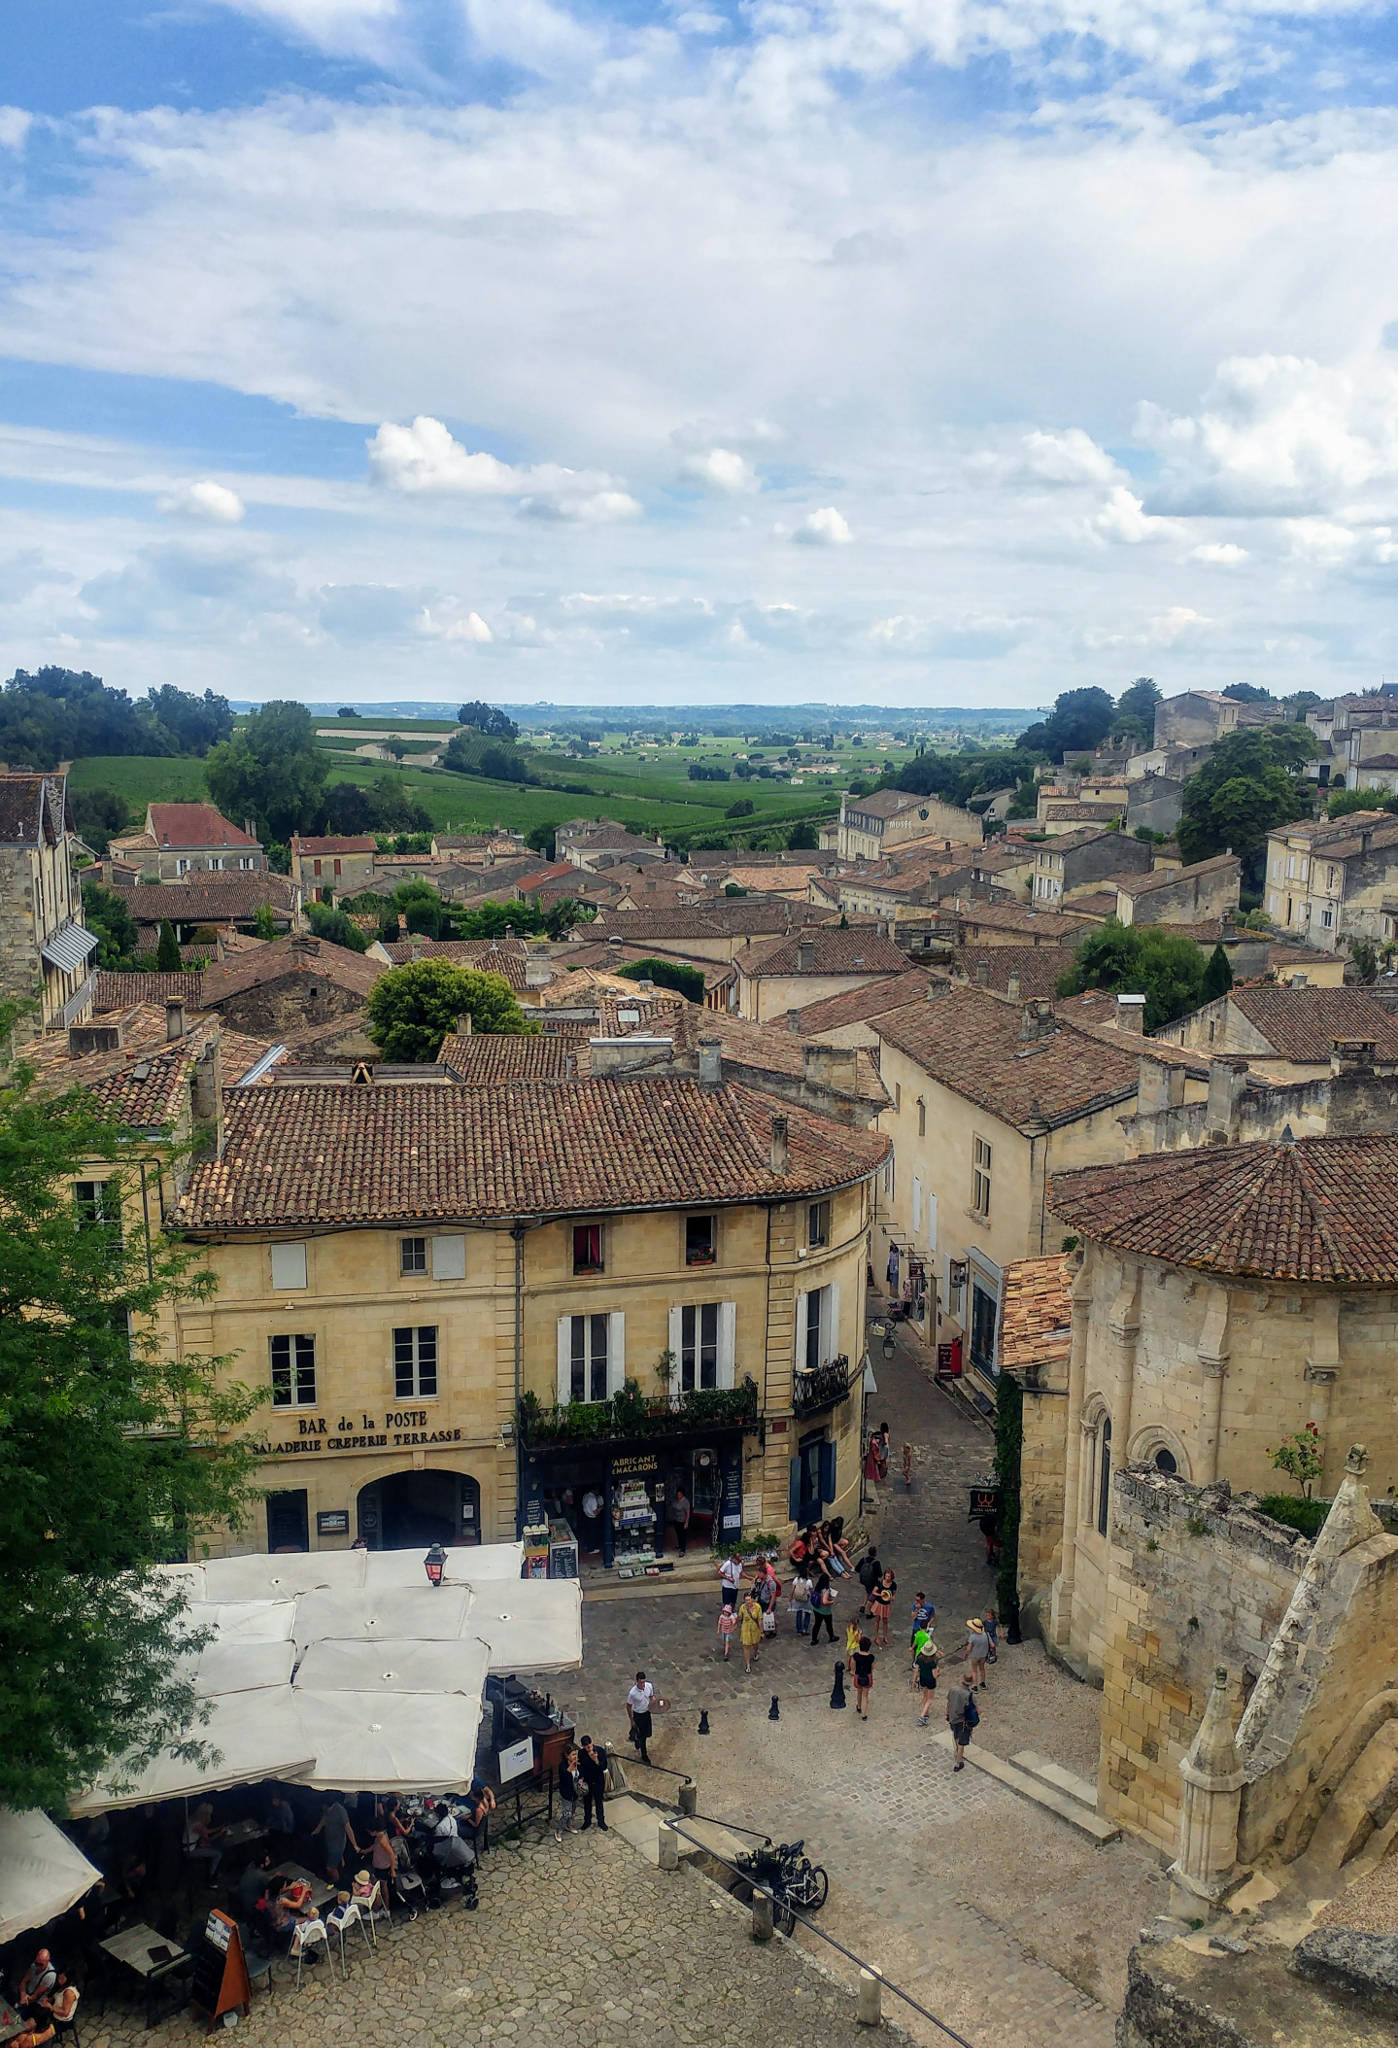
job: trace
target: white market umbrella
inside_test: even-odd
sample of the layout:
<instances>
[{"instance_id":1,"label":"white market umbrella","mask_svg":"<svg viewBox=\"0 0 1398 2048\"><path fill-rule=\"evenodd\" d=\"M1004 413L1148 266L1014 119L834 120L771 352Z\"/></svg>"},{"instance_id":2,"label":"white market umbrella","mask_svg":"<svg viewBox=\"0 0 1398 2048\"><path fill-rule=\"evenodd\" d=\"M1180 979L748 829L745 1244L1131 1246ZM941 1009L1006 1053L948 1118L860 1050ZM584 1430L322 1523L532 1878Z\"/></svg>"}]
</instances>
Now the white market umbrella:
<instances>
[{"instance_id":1,"label":"white market umbrella","mask_svg":"<svg viewBox=\"0 0 1398 2048\"><path fill-rule=\"evenodd\" d=\"M82 1899L102 1875L48 1817L39 1811L16 1812L0 1809L0 1945L9 1942L25 1931L43 1926Z\"/></svg>"}]
</instances>

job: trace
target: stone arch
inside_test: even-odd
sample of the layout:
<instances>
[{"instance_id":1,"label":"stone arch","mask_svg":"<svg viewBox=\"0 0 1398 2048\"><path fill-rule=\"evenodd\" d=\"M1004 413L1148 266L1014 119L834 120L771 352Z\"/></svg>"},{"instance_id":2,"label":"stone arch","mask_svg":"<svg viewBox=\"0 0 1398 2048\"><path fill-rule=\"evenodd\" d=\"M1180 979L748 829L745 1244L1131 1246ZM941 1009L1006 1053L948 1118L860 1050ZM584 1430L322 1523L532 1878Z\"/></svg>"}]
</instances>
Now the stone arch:
<instances>
[{"instance_id":1,"label":"stone arch","mask_svg":"<svg viewBox=\"0 0 1398 2048\"><path fill-rule=\"evenodd\" d=\"M1398 1686L1389 1686L1369 1699L1349 1721L1293 1812L1281 1841L1281 1857L1288 1863L1313 1850L1329 1867L1340 1868L1361 1851L1373 1834L1398 1820Z\"/></svg>"},{"instance_id":2,"label":"stone arch","mask_svg":"<svg viewBox=\"0 0 1398 2048\"><path fill-rule=\"evenodd\" d=\"M1112 1418L1109 1406L1103 1394L1092 1394L1083 1405L1082 1418L1084 1444L1081 1464L1083 1489L1080 1505L1080 1521L1104 1534L1110 1519L1110 1490L1114 1459L1119 1455L1112 1441Z\"/></svg>"},{"instance_id":3,"label":"stone arch","mask_svg":"<svg viewBox=\"0 0 1398 2048\"><path fill-rule=\"evenodd\" d=\"M1192 1477L1189 1457L1180 1439L1172 1432L1157 1423L1145 1426L1136 1433L1129 1448L1129 1462L1133 1464L1147 1464L1161 1471L1189 1481Z\"/></svg>"}]
</instances>

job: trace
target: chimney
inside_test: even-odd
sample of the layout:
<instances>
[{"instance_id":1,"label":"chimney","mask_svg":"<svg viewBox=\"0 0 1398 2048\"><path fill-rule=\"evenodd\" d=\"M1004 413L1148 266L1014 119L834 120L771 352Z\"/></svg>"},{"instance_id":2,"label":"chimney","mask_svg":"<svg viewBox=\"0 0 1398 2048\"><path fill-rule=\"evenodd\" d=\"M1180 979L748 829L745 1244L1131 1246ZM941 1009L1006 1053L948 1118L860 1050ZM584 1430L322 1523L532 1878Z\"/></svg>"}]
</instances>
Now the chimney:
<instances>
[{"instance_id":1,"label":"chimney","mask_svg":"<svg viewBox=\"0 0 1398 2048\"><path fill-rule=\"evenodd\" d=\"M1021 980L1018 973L1011 973L1007 979L1006 993L1011 1001L1018 1002L1021 997Z\"/></svg>"},{"instance_id":2,"label":"chimney","mask_svg":"<svg viewBox=\"0 0 1398 2048\"><path fill-rule=\"evenodd\" d=\"M186 1029L186 1010L183 997L167 997L165 1004L166 1038L168 1042L178 1041L184 1037Z\"/></svg>"},{"instance_id":3,"label":"chimney","mask_svg":"<svg viewBox=\"0 0 1398 2048\"><path fill-rule=\"evenodd\" d=\"M803 938L798 940L797 953L797 971L802 975L814 972L815 952L815 942L811 939Z\"/></svg>"},{"instance_id":4,"label":"chimney","mask_svg":"<svg viewBox=\"0 0 1398 2048\"><path fill-rule=\"evenodd\" d=\"M1143 993L1122 993L1117 995L1116 1014L1117 1029L1142 1035L1144 1028L1144 1011L1146 999Z\"/></svg>"},{"instance_id":5,"label":"chimney","mask_svg":"<svg viewBox=\"0 0 1398 2048\"><path fill-rule=\"evenodd\" d=\"M771 1170L774 1175L784 1176L788 1168L789 1146L789 1119L783 1114L774 1114L771 1123L771 1149L770 1160Z\"/></svg>"},{"instance_id":6,"label":"chimney","mask_svg":"<svg viewBox=\"0 0 1398 2048\"><path fill-rule=\"evenodd\" d=\"M1056 1027L1051 999L1046 998L1031 999L1023 1005L1021 1011L1020 1037L1022 1041L1032 1042L1044 1039L1054 1034Z\"/></svg>"},{"instance_id":7,"label":"chimney","mask_svg":"<svg viewBox=\"0 0 1398 2048\"><path fill-rule=\"evenodd\" d=\"M1183 1069L1152 1058L1142 1057L1139 1062L1138 1075L1137 1115L1150 1115L1183 1105L1185 1073Z\"/></svg>"},{"instance_id":8,"label":"chimney","mask_svg":"<svg viewBox=\"0 0 1398 2048\"><path fill-rule=\"evenodd\" d=\"M974 966L974 977L976 984L982 987L988 987L990 978L990 963L984 959L978 959Z\"/></svg>"},{"instance_id":9,"label":"chimney","mask_svg":"<svg viewBox=\"0 0 1398 2048\"><path fill-rule=\"evenodd\" d=\"M716 1041L701 1041L698 1048L698 1077L700 1085L707 1089L721 1087L723 1079L721 1042Z\"/></svg>"},{"instance_id":10,"label":"chimney","mask_svg":"<svg viewBox=\"0 0 1398 2048\"><path fill-rule=\"evenodd\" d=\"M254 821L250 816L244 819L244 831L248 838L255 839L257 835Z\"/></svg>"},{"instance_id":11,"label":"chimney","mask_svg":"<svg viewBox=\"0 0 1398 2048\"><path fill-rule=\"evenodd\" d=\"M1226 1056L1210 1063L1208 1095L1206 1105L1206 1126L1210 1143L1226 1143L1237 1135L1239 1106L1248 1078L1248 1063L1244 1056Z\"/></svg>"},{"instance_id":12,"label":"chimney","mask_svg":"<svg viewBox=\"0 0 1398 2048\"><path fill-rule=\"evenodd\" d=\"M1294 972L1288 976L1288 985L1293 988L1305 988L1308 984L1308 976L1306 972Z\"/></svg>"},{"instance_id":13,"label":"chimney","mask_svg":"<svg viewBox=\"0 0 1398 2048\"><path fill-rule=\"evenodd\" d=\"M525 968L525 988L540 988L548 986L554 977L548 954L542 949L531 949L526 957Z\"/></svg>"},{"instance_id":14,"label":"chimney","mask_svg":"<svg viewBox=\"0 0 1398 2048\"><path fill-rule=\"evenodd\" d=\"M857 1086L857 1052L852 1048L834 1047L819 1043L809 1043L803 1046L803 1080L808 1088L853 1097Z\"/></svg>"},{"instance_id":15,"label":"chimney","mask_svg":"<svg viewBox=\"0 0 1398 2048\"><path fill-rule=\"evenodd\" d=\"M1332 1076L1345 1072L1368 1071L1375 1067L1377 1059L1377 1041L1361 1039L1336 1039L1332 1041L1331 1066Z\"/></svg>"},{"instance_id":16,"label":"chimney","mask_svg":"<svg viewBox=\"0 0 1398 2048\"><path fill-rule=\"evenodd\" d=\"M471 1037L473 1030L473 1018L469 1011L459 1015L454 1026L456 1035L464 1037Z\"/></svg>"},{"instance_id":17,"label":"chimney","mask_svg":"<svg viewBox=\"0 0 1398 2048\"><path fill-rule=\"evenodd\" d=\"M191 1085L191 1106L196 1127L201 1127L201 1151L217 1160L222 1158L224 1146L224 1098L221 1055L221 1032L216 1028L194 1063Z\"/></svg>"},{"instance_id":18,"label":"chimney","mask_svg":"<svg viewBox=\"0 0 1398 2048\"><path fill-rule=\"evenodd\" d=\"M68 1031L68 1045L69 1057L75 1059L100 1051L120 1050L124 1042L124 1028L118 1020L104 1021L93 1020L86 1023L70 1025Z\"/></svg>"}]
</instances>

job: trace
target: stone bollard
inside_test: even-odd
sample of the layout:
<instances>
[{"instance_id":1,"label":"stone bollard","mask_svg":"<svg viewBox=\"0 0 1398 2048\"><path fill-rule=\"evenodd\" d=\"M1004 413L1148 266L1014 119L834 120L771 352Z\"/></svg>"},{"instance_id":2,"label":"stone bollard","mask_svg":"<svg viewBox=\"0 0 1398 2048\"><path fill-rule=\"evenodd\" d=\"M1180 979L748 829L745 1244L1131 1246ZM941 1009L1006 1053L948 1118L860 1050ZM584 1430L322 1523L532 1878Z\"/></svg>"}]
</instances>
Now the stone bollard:
<instances>
[{"instance_id":1,"label":"stone bollard","mask_svg":"<svg viewBox=\"0 0 1398 2048\"><path fill-rule=\"evenodd\" d=\"M658 1828L659 1869L663 1872L673 1872L679 1869L679 1839L668 1822L661 1821Z\"/></svg>"},{"instance_id":2,"label":"stone bollard","mask_svg":"<svg viewBox=\"0 0 1398 2048\"><path fill-rule=\"evenodd\" d=\"M760 1888L754 1891L752 1902L752 1938L759 1942L769 1942L774 1936L772 1894Z\"/></svg>"},{"instance_id":3,"label":"stone bollard","mask_svg":"<svg viewBox=\"0 0 1398 2048\"><path fill-rule=\"evenodd\" d=\"M678 1806L680 1814L685 1817L694 1817L697 1812L697 1784L690 1782L681 1785L678 1792Z\"/></svg>"},{"instance_id":4,"label":"stone bollard","mask_svg":"<svg viewBox=\"0 0 1398 2048\"><path fill-rule=\"evenodd\" d=\"M877 1970L861 1968L858 1986L856 2019L859 2025L880 2026L882 2020L881 2003L882 1976Z\"/></svg>"}]
</instances>

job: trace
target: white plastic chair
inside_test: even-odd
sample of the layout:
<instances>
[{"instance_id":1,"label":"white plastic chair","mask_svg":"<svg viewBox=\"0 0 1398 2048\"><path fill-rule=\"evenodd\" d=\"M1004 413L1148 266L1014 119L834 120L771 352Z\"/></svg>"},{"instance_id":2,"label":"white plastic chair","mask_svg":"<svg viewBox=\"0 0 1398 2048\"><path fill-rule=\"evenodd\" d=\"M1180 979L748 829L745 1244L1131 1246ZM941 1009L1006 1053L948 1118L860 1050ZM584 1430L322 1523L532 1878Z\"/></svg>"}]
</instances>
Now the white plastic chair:
<instances>
[{"instance_id":1,"label":"white plastic chair","mask_svg":"<svg viewBox=\"0 0 1398 2048\"><path fill-rule=\"evenodd\" d=\"M348 1903L332 1908L324 1924L336 1934L339 1943L342 1978L346 1975L345 1937L348 1929L358 1926L368 1951L376 1948L376 1933L359 1900L352 1897Z\"/></svg>"},{"instance_id":2,"label":"white plastic chair","mask_svg":"<svg viewBox=\"0 0 1398 2048\"><path fill-rule=\"evenodd\" d=\"M296 1957L297 1973L297 1989L301 1986L303 1968L307 1951L319 1945L325 1949L327 1963L331 1963L331 1953L328 1930L325 1921L317 1919L299 1922L292 1937L291 1952ZM344 1972L342 1943L342 1977Z\"/></svg>"}]
</instances>

